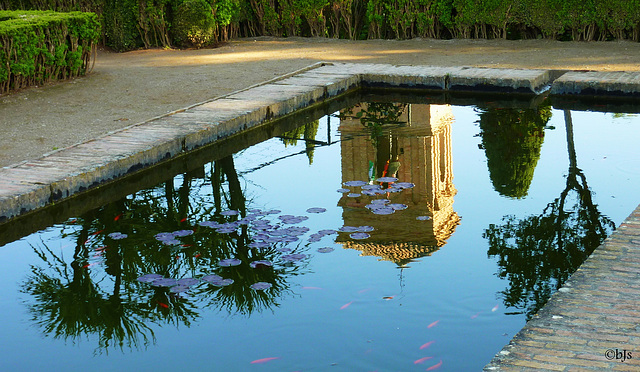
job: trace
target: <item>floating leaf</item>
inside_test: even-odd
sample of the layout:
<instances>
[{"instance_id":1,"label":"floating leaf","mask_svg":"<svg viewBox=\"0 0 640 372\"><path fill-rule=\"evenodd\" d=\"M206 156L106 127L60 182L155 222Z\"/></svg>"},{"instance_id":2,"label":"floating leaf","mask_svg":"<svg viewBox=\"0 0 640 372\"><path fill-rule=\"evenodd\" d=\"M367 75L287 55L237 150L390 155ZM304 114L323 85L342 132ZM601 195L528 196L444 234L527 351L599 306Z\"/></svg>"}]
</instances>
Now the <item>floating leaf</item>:
<instances>
[{"instance_id":1,"label":"floating leaf","mask_svg":"<svg viewBox=\"0 0 640 372\"><path fill-rule=\"evenodd\" d=\"M107 235L110 238L114 240L119 240L124 239L128 237L128 235L123 233L118 232L114 232Z\"/></svg>"},{"instance_id":2,"label":"floating leaf","mask_svg":"<svg viewBox=\"0 0 640 372\"><path fill-rule=\"evenodd\" d=\"M252 268L256 268L264 266L265 267L270 267L273 265L270 261L266 260L258 260L250 263L250 267Z\"/></svg>"},{"instance_id":3,"label":"floating leaf","mask_svg":"<svg viewBox=\"0 0 640 372\"><path fill-rule=\"evenodd\" d=\"M433 217L427 216L419 216L415 218L417 219L416 220L424 221L429 220Z\"/></svg>"},{"instance_id":4,"label":"floating leaf","mask_svg":"<svg viewBox=\"0 0 640 372\"><path fill-rule=\"evenodd\" d=\"M160 279L153 280L151 283L152 285L160 287L169 287L177 285L177 280L172 278L158 278Z\"/></svg>"},{"instance_id":5,"label":"floating leaf","mask_svg":"<svg viewBox=\"0 0 640 372\"><path fill-rule=\"evenodd\" d=\"M350 193L346 195L349 197L354 198L360 197L362 195L359 193Z\"/></svg>"},{"instance_id":6,"label":"floating leaf","mask_svg":"<svg viewBox=\"0 0 640 372\"><path fill-rule=\"evenodd\" d=\"M337 190L337 192L342 193L349 193L351 190L345 188L341 188Z\"/></svg>"},{"instance_id":7,"label":"floating leaf","mask_svg":"<svg viewBox=\"0 0 640 372\"><path fill-rule=\"evenodd\" d=\"M170 292L175 293L182 293L186 292L190 289L189 286L183 285L177 285L170 288Z\"/></svg>"},{"instance_id":8,"label":"floating leaf","mask_svg":"<svg viewBox=\"0 0 640 372\"><path fill-rule=\"evenodd\" d=\"M272 287L272 285L271 283L263 282L258 282L253 284L249 287L255 290L264 290L268 289Z\"/></svg>"},{"instance_id":9,"label":"floating leaf","mask_svg":"<svg viewBox=\"0 0 640 372\"><path fill-rule=\"evenodd\" d=\"M403 210L408 208L408 205L396 203L391 203L393 204L388 204L387 206L395 210Z\"/></svg>"},{"instance_id":10,"label":"floating leaf","mask_svg":"<svg viewBox=\"0 0 640 372\"><path fill-rule=\"evenodd\" d=\"M342 183L346 186L355 187L367 185L367 182L358 180L354 180L356 181L349 181Z\"/></svg>"},{"instance_id":11,"label":"floating leaf","mask_svg":"<svg viewBox=\"0 0 640 372\"><path fill-rule=\"evenodd\" d=\"M323 248L319 248L316 250L320 253L329 253L334 251L335 249L331 247L321 247Z\"/></svg>"},{"instance_id":12,"label":"floating leaf","mask_svg":"<svg viewBox=\"0 0 640 372\"><path fill-rule=\"evenodd\" d=\"M218 262L218 265L224 267L237 266L241 264L243 262L239 259L235 258L231 258L227 259L224 259Z\"/></svg>"},{"instance_id":13,"label":"floating leaf","mask_svg":"<svg viewBox=\"0 0 640 372\"><path fill-rule=\"evenodd\" d=\"M343 226L339 228L338 231L343 232L357 232L359 231L359 227L351 226Z\"/></svg>"},{"instance_id":14,"label":"floating leaf","mask_svg":"<svg viewBox=\"0 0 640 372\"><path fill-rule=\"evenodd\" d=\"M239 211L235 210L228 210L220 212L221 215L225 216L229 216L238 215L239 213Z\"/></svg>"},{"instance_id":15,"label":"floating leaf","mask_svg":"<svg viewBox=\"0 0 640 372\"><path fill-rule=\"evenodd\" d=\"M294 254L296 253L293 254L283 255L281 258L286 261L294 262L295 261L299 261L308 257L304 254Z\"/></svg>"},{"instance_id":16,"label":"floating leaf","mask_svg":"<svg viewBox=\"0 0 640 372\"><path fill-rule=\"evenodd\" d=\"M187 286L187 287L195 285L199 283L200 282L198 279L192 278L182 278L177 280L177 284L183 286Z\"/></svg>"},{"instance_id":17,"label":"floating leaf","mask_svg":"<svg viewBox=\"0 0 640 372\"><path fill-rule=\"evenodd\" d=\"M360 232L370 232L375 230L376 229L372 226L368 226L364 225L366 226L359 226L357 231Z\"/></svg>"},{"instance_id":18,"label":"floating leaf","mask_svg":"<svg viewBox=\"0 0 640 372\"><path fill-rule=\"evenodd\" d=\"M192 230L180 230L172 232L172 235L175 237L182 237L190 235L191 235L195 232Z\"/></svg>"},{"instance_id":19,"label":"floating leaf","mask_svg":"<svg viewBox=\"0 0 640 372\"><path fill-rule=\"evenodd\" d=\"M394 213L395 211L393 208L385 207L381 208L377 208L372 210L372 213L379 215L389 215Z\"/></svg>"},{"instance_id":20,"label":"floating leaf","mask_svg":"<svg viewBox=\"0 0 640 372\"><path fill-rule=\"evenodd\" d=\"M140 282L149 283L153 281L158 279L163 278L163 276L159 274L146 274L137 278L138 281Z\"/></svg>"},{"instance_id":21,"label":"floating leaf","mask_svg":"<svg viewBox=\"0 0 640 372\"><path fill-rule=\"evenodd\" d=\"M326 208L317 207L313 207L306 210L307 213L322 213L326 212Z\"/></svg>"},{"instance_id":22,"label":"floating leaf","mask_svg":"<svg viewBox=\"0 0 640 372\"><path fill-rule=\"evenodd\" d=\"M381 177L377 179L376 178L376 182L387 183L395 182L399 180L398 179L394 177Z\"/></svg>"},{"instance_id":23,"label":"floating leaf","mask_svg":"<svg viewBox=\"0 0 640 372\"><path fill-rule=\"evenodd\" d=\"M354 239L360 240L369 238L370 236L369 234L362 232L351 233L350 236L353 240Z\"/></svg>"}]
</instances>

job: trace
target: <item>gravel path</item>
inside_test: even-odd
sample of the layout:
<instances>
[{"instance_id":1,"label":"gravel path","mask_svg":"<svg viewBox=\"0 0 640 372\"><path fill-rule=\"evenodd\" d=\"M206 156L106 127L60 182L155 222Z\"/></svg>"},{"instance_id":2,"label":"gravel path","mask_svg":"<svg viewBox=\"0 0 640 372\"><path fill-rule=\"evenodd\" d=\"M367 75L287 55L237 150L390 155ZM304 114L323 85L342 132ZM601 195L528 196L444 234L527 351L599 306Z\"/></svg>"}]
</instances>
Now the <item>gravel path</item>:
<instances>
[{"instance_id":1,"label":"gravel path","mask_svg":"<svg viewBox=\"0 0 640 372\"><path fill-rule=\"evenodd\" d=\"M502 40L439 40L417 39L404 41L386 40L353 41L317 38L297 38L283 39L264 37L234 40L219 48L199 50L143 50L124 53L98 52L95 68L87 76L47 86L27 89L0 97L0 166L6 166L37 157L54 149L66 147L139 122L283 75L319 61L326 61L420 65L461 66L616 71L639 71L640 43L626 42L563 42L543 40L510 41Z\"/></svg>"}]
</instances>

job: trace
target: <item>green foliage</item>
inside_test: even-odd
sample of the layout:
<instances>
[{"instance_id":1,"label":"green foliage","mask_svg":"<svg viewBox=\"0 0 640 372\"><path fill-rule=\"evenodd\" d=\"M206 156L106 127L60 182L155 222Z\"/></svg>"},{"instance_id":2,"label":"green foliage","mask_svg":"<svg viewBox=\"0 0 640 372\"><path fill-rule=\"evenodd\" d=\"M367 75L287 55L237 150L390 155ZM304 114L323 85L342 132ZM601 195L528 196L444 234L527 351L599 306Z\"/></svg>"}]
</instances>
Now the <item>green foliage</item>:
<instances>
[{"instance_id":1,"label":"green foliage","mask_svg":"<svg viewBox=\"0 0 640 372\"><path fill-rule=\"evenodd\" d=\"M240 36L327 36L353 39L362 38L387 38L404 39L417 37L440 38L544 38L560 40L594 40L629 39L640 42L640 0L200 0L200 11L207 9L205 3L209 5L213 21L201 11L198 20L185 17L186 13L199 12L194 9L186 10L192 0L0 0L0 9L30 9L64 11L79 10L97 12L102 26L104 44L118 51L124 51L143 47L200 46L209 45ZM189 36L183 35L189 22L208 24Z\"/></svg>"},{"instance_id":2,"label":"green foliage","mask_svg":"<svg viewBox=\"0 0 640 372\"><path fill-rule=\"evenodd\" d=\"M200 48L209 44L215 40L216 26L212 8L205 0L187 0L177 7L174 22L173 33L174 42L179 46L187 47L192 46Z\"/></svg>"},{"instance_id":3,"label":"green foliage","mask_svg":"<svg viewBox=\"0 0 640 372\"><path fill-rule=\"evenodd\" d=\"M100 36L100 26L96 15L92 13L74 12L64 13L32 11L0 11L0 71L0 94L13 90L44 83L59 79L64 79L84 74L89 67L92 53Z\"/></svg>"},{"instance_id":4,"label":"green foliage","mask_svg":"<svg viewBox=\"0 0 640 372\"><path fill-rule=\"evenodd\" d=\"M538 109L528 109L524 110L514 109L488 109L480 113L480 125L483 147L485 151L491 180L495 189L502 195L515 198L522 198L526 196L533 177L535 167L540 155L540 151L544 137L544 127L552 115L549 107Z\"/></svg>"}]
</instances>

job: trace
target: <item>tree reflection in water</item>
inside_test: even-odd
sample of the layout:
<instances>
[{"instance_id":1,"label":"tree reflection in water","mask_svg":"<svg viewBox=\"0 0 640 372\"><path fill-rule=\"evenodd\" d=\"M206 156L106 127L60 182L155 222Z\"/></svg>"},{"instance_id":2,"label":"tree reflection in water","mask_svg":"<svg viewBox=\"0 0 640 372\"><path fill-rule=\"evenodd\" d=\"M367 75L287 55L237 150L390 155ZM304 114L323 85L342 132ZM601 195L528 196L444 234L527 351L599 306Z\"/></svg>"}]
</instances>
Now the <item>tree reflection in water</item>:
<instances>
[{"instance_id":1,"label":"tree reflection in water","mask_svg":"<svg viewBox=\"0 0 640 372\"><path fill-rule=\"evenodd\" d=\"M110 349L144 348L155 341L153 325L169 324L188 327L200 317L204 308L213 308L227 313L247 316L277 306L276 299L289 291L287 278L300 272L305 266L305 261L252 268L249 263L258 260L279 261L278 243L262 248L249 247L252 233L245 224L231 234L224 234L197 224L202 221L230 222L247 216L247 203L231 155L212 163L207 173L204 166L152 188L144 190L85 214L63 226L62 236L74 237L73 258L64 257L65 250L48 247L45 241L32 248L42 260L42 265L31 265L31 273L22 284L22 292L33 296L28 306L33 319L46 335L74 342L98 338L97 353L108 353ZM186 294L174 294L167 288L139 282L137 278L148 273L156 273L168 278L198 278L212 273L235 281L232 285L220 287L201 282ZM166 245L154 238L157 233L193 229L193 234L181 237L181 245ZM220 267L218 261L233 257L243 261L238 267ZM256 282L272 283L270 289L257 291L249 287ZM112 239L107 234L116 231L129 235L126 239ZM239 211L238 216L227 216L220 213L231 209Z\"/></svg>"},{"instance_id":2,"label":"tree reflection in water","mask_svg":"<svg viewBox=\"0 0 640 372\"><path fill-rule=\"evenodd\" d=\"M551 109L548 105L533 109L498 108L481 110L479 114L479 123L481 131L482 145L485 151L491 181L496 191L505 196L516 198L522 198L527 195L540 154L540 150L544 139L544 128L551 116Z\"/></svg>"},{"instance_id":3,"label":"tree reflection in water","mask_svg":"<svg viewBox=\"0 0 640 372\"><path fill-rule=\"evenodd\" d=\"M483 235L489 242L488 256L498 256L498 276L509 280L509 287L501 292L505 306L520 309L529 319L546 303L549 298L569 277L591 253L614 229L613 221L601 214L594 202L583 171L577 165L577 159L573 137L573 125L570 111L564 111L569 164L565 188L561 191L560 196L548 204L540 215L534 215L518 220L513 216L506 216L502 225L490 225Z\"/></svg>"}]
</instances>

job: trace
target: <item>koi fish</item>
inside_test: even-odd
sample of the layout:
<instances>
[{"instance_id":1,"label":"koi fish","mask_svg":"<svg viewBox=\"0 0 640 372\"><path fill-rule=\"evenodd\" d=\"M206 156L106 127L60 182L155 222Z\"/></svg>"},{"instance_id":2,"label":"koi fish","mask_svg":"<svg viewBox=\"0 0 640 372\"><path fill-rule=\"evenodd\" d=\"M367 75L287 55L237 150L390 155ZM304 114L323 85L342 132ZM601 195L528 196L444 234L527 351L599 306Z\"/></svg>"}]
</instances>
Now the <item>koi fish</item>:
<instances>
[{"instance_id":1,"label":"koi fish","mask_svg":"<svg viewBox=\"0 0 640 372\"><path fill-rule=\"evenodd\" d=\"M255 360L250 362L250 364L256 364L265 363L274 360L279 359L279 357L266 357L268 358L263 358Z\"/></svg>"},{"instance_id":2,"label":"koi fish","mask_svg":"<svg viewBox=\"0 0 640 372\"><path fill-rule=\"evenodd\" d=\"M435 326L439 323L439 320L437 320L433 322L427 326L427 328L431 328Z\"/></svg>"},{"instance_id":3,"label":"koi fish","mask_svg":"<svg viewBox=\"0 0 640 372\"><path fill-rule=\"evenodd\" d=\"M480 313L475 313L477 314L471 315L471 319L474 319L478 317Z\"/></svg>"},{"instance_id":4,"label":"koi fish","mask_svg":"<svg viewBox=\"0 0 640 372\"><path fill-rule=\"evenodd\" d=\"M434 357L428 356L430 357L424 357L419 359L415 361L414 360L414 364L419 364L424 362L424 361L432 359Z\"/></svg>"},{"instance_id":5,"label":"koi fish","mask_svg":"<svg viewBox=\"0 0 640 372\"><path fill-rule=\"evenodd\" d=\"M103 246L95 248L95 251L101 251L105 250L108 246Z\"/></svg>"},{"instance_id":6,"label":"koi fish","mask_svg":"<svg viewBox=\"0 0 640 372\"><path fill-rule=\"evenodd\" d=\"M181 218L180 222L184 222L188 219L186 217L182 219Z\"/></svg>"},{"instance_id":7,"label":"koi fish","mask_svg":"<svg viewBox=\"0 0 640 372\"><path fill-rule=\"evenodd\" d=\"M437 369L442 366L442 360L440 360L440 362L426 369L426 371L429 371Z\"/></svg>"},{"instance_id":8,"label":"koi fish","mask_svg":"<svg viewBox=\"0 0 640 372\"><path fill-rule=\"evenodd\" d=\"M93 235L94 236L99 234L103 232L104 230L105 229L101 230L100 230L90 234L91 235Z\"/></svg>"},{"instance_id":9,"label":"koi fish","mask_svg":"<svg viewBox=\"0 0 640 372\"><path fill-rule=\"evenodd\" d=\"M381 298L385 300L390 300L394 298L396 296L385 296Z\"/></svg>"},{"instance_id":10,"label":"koi fish","mask_svg":"<svg viewBox=\"0 0 640 372\"><path fill-rule=\"evenodd\" d=\"M198 253L193 257L198 258L202 256L200 255L202 254Z\"/></svg>"},{"instance_id":11,"label":"koi fish","mask_svg":"<svg viewBox=\"0 0 640 372\"><path fill-rule=\"evenodd\" d=\"M422 345L421 345L419 349L422 350L427 348L435 342L436 341L430 341L426 343Z\"/></svg>"},{"instance_id":12,"label":"koi fish","mask_svg":"<svg viewBox=\"0 0 640 372\"><path fill-rule=\"evenodd\" d=\"M169 308L169 305L166 304L161 302L158 302L159 305L164 308Z\"/></svg>"},{"instance_id":13,"label":"koi fish","mask_svg":"<svg viewBox=\"0 0 640 372\"><path fill-rule=\"evenodd\" d=\"M114 221L118 221L122 216L122 214L120 214L114 217Z\"/></svg>"},{"instance_id":14,"label":"koi fish","mask_svg":"<svg viewBox=\"0 0 640 372\"><path fill-rule=\"evenodd\" d=\"M96 265L96 263L90 263L92 264L87 264L82 267L84 268L88 268L92 266Z\"/></svg>"},{"instance_id":15,"label":"koi fish","mask_svg":"<svg viewBox=\"0 0 640 372\"><path fill-rule=\"evenodd\" d=\"M358 293L361 294L365 293L373 289L371 288L364 288L366 289L359 290Z\"/></svg>"},{"instance_id":16,"label":"koi fish","mask_svg":"<svg viewBox=\"0 0 640 372\"><path fill-rule=\"evenodd\" d=\"M493 312L497 311L499 307L499 305L497 304L490 310Z\"/></svg>"},{"instance_id":17,"label":"koi fish","mask_svg":"<svg viewBox=\"0 0 640 372\"><path fill-rule=\"evenodd\" d=\"M348 307L354 302L352 301L348 303L347 303L340 307L340 310L346 309Z\"/></svg>"}]
</instances>

